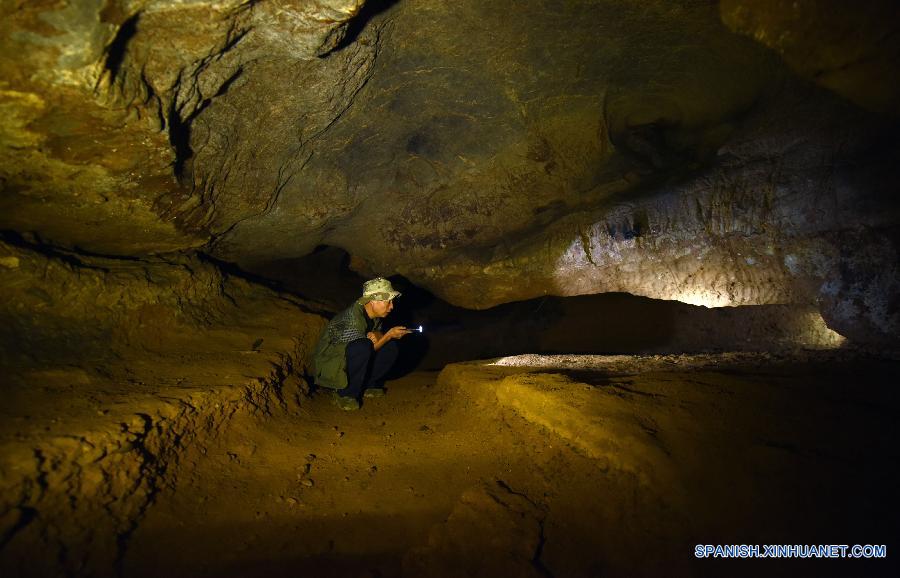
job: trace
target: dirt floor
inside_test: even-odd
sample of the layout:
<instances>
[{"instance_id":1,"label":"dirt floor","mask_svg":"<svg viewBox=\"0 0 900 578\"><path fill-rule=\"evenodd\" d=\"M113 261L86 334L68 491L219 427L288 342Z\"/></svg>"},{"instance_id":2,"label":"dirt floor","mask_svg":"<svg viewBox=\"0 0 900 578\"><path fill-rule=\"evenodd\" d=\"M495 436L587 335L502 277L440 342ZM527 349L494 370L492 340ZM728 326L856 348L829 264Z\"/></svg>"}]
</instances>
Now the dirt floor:
<instances>
[{"instance_id":1,"label":"dirt floor","mask_svg":"<svg viewBox=\"0 0 900 578\"><path fill-rule=\"evenodd\" d=\"M441 373L418 372L389 383L386 397L367 400L359 412L342 412L321 392L292 409L263 417L238 412L219 436L186 448L177 475L161 491L129 539L120 570L126 576L621 576L896 575L898 527L895 490L898 480L896 361L726 356L523 357L449 366ZM887 544L887 560L718 560L694 558L695 544Z\"/></svg>"}]
</instances>

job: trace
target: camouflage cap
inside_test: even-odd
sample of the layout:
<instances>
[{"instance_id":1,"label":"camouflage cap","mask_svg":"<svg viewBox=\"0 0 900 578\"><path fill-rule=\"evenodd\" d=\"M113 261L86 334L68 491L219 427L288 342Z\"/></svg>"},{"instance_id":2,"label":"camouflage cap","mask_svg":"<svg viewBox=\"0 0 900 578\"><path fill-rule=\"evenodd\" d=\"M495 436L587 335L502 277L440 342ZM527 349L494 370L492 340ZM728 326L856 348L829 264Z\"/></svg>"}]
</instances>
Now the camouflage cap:
<instances>
[{"instance_id":1,"label":"camouflage cap","mask_svg":"<svg viewBox=\"0 0 900 578\"><path fill-rule=\"evenodd\" d=\"M384 278L379 277L365 282L363 288L363 294L360 300L363 303L374 300L383 301L392 299L401 295L401 293L394 290L390 281Z\"/></svg>"}]
</instances>

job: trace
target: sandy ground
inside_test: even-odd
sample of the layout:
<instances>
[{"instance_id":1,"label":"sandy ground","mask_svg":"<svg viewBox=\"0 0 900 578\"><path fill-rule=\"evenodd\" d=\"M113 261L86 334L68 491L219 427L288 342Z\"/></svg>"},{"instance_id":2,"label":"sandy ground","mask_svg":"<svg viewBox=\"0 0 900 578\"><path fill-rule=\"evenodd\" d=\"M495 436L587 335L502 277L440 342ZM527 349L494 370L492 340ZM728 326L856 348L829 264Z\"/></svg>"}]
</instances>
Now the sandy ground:
<instances>
[{"instance_id":1,"label":"sandy ground","mask_svg":"<svg viewBox=\"0 0 900 578\"><path fill-rule=\"evenodd\" d=\"M650 358L520 358L499 366L479 363L449 365L442 374L419 372L390 383L387 397L367 401L359 412L342 412L320 393L291 410L264 417L237 414L217 438L187 449L177 478L161 491L129 541L122 569L125 576L551 576L894 575L898 532L894 491L898 480L896 362L760 358L657 356ZM887 544L888 560L697 560L694 544Z\"/></svg>"}]
</instances>

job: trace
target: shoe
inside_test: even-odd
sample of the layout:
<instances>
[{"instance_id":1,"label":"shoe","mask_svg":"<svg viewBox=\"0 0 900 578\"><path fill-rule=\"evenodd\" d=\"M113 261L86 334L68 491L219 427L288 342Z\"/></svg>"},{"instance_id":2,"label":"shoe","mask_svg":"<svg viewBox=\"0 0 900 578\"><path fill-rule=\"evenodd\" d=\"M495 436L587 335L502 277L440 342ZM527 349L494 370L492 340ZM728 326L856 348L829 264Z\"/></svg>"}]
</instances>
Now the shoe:
<instances>
[{"instance_id":1,"label":"shoe","mask_svg":"<svg viewBox=\"0 0 900 578\"><path fill-rule=\"evenodd\" d=\"M350 397L342 396L336 393L332 393L332 402L339 408L346 411L358 410L360 408L360 404L357 399Z\"/></svg>"},{"instance_id":2,"label":"shoe","mask_svg":"<svg viewBox=\"0 0 900 578\"><path fill-rule=\"evenodd\" d=\"M363 394L365 398L376 398L385 396L385 389L382 387L371 387L364 390L364 394Z\"/></svg>"}]
</instances>

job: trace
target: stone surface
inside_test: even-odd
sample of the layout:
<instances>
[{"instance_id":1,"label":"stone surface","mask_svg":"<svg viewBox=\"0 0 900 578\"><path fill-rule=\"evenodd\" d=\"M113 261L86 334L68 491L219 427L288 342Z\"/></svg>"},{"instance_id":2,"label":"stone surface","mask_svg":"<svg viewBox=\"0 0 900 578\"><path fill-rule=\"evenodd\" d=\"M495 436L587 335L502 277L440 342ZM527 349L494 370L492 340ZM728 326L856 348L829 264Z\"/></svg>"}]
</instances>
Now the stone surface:
<instances>
[{"instance_id":1,"label":"stone surface","mask_svg":"<svg viewBox=\"0 0 900 578\"><path fill-rule=\"evenodd\" d=\"M831 327L856 341L883 344L897 339L897 204L892 193L898 149L893 133L891 84L868 82L894 66L894 25L883 2L844 20L829 2L737 4L733 3L588 1L563 4L424 0L119 2L7 3L3 15L3 62L0 226L52 245L111 255L136 256L201 248L248 271L264 272L326 244L346 249L364 274L399 273L457 305L478 308L545 295L571 295L617 291L710 306L774 304L818 305ZM863 105L869 114L796 76L793 70Z\"/></svg>"},{"instance_id":2,"label":"stone surface","mask_svg":"<svg viewBox=\"0 0 900 578\"><path fill-rule=\"evenodd\" d=\"M480 269L503 257L494 254L574 211L631 190L657 172L669 173L709 155L729 132L730 117L748 108L767 84L775 63L763 52L717 28L709 13L697 9L631 8L620 3L558 6L470 2L400 2L368 26L377 37L377 56L371 78L316 145L303 172L281 191L278 209L264 219L245 220L215 244L217 254L253 269L261 255L254 254L249 239L263 235L285 239L306 229L306 243L339 245L363 260L371 271L398 271L467 307L479 305L441 286L441 279L455 285L456 277L439 273L459 261L474 264L469 274L481 278ZM712 58L707 50L689 46L680 54L656 52L638 40L642 25L654 30L660 43L684 44L698 34L730 60ZM646 90L642 68L663 72L652 91ZM484 299L492 305L515 297L497 291ZM721 84L719 94L704 93L703 84L713 78ZM437 279L429 279L422 269L435 267ZM707 77L689 71L703 68Z\"/></svg>"},{"instance_id":3,"label":"stone surface","mask_svg":"<svg viewBox=\"0 0 900 578\"><path fill-rule=\"evenodd\" d=\"M900 89L894 80L900 73L900 21L895 3L890 0L871 0L848 9L845 3L835 0L804 0L787 3L776 0L766 0L749 3L738 0L725 0L719 3L722 20L730 29L749 36L779 53L788 65L800 74L866 108L896 116L900 113Z\"/></svg>"},{"instance_id":4,"label":"stone surface","mask_svg":"<svg viewBox=\"0 0 900 578\"><path fill-rule=\"evenodd\" d=\"M187 454L129 540L121 573L129 577L264 576L451 576L492 574L496 576L702 576L724 568L729 576L758 576L759 566L750 561L694 558L694 546L721 535L751 543L820 541L849 530L893 543L900 529L895 511L899 459L894 443L897 361L830 351L792 355L532 356L506 359L504 365L473 363L449 365L441 374L418 372L388 384L389 396L366 403L362 411L348 414L332 406L325 395L305 401L299 413L274 412L259 420L239 412L213 436L202 436L205 457ZM894 576L897 564L889 555L885 560L765 560L767 576L796 576L798 564L814 565L818 576L845 576L848 563L865 576ZM592 456L573 439L598 439L619 432L630 434L612 460ZM544 424L565 420L580 424L574 436ZM303 486L297 477L315 479L314 487Z\"/></svg>"},{"instance_id":5,"label":"stone surface","mask_svg":"<svg viewBox=\"0 0 900 578\"><path fill-rule=\"evenodd\" d=\"M300 394L308 390L306 364L324 320L297 303L244 280L224 275L214 264L184 257L141 261L42 253L20 239L16 245L0 241L0 291L5 296L0 307L0 365L4 402L0 417L0 534L3 538L0 571L5 575L116 575L129 537L166 482L184 460L197 459L206 444L235 414L296 409Z\"/></svg>"},{"instance_id":6,"label":"stone surface","mask_svg":"<svg viewBox=\"0 0 900 578\"><path fill-rule=\"evenodd\" d=\"M309 354L328 311L345 304L345 269L330 271L324 253L346 251L351 269L363 275L400 274L456 306L477 309L540 297L613 293L684 302L664 311L644 302L641 352L693 349L710 341L729 349L839 346L896 347L900 333L896 110L896 21L883 1L854 11L832 2L736 2L593 0L562 2L400 0L10 0L0 4L0 374L5 395L0 430L0 574L122 575L126 566L156 576L157 543L180 553L179 508L149 527L146 549L128 562L128 545L157 498L201 462L211 441L250 414L273 415L306 399ZM384 480L383 493L422 500L409 476L389 472L432 449L430 489L455 484L396 534L405 540L410 568L433 568L459 557L461 573L495 550L499 567L522 574L605 574L602 562L623 573L638 550L617 553L619 528L642 537L665 505L675 505L669 529L688 518L658 487L704 488L728 503L695 459L700 440L735 435L760 461L761 478L798 459L830 478L833 464L850 455L868 473L889 429L888 411L869 422L866 403L845 393L865 359L822 387L804 382L811 405L791 398L791 381L733 383L727 373L697 383L648 378L648 389L605 375L593 390L569 372L554 376L503 366L448 371L439 390L424 383L405 398L416 408L403 430L419 442L395 457L393 435L372 422L382 453L354 455L352 478L327 452L353 438L354 428L313 421L302 434L324 429L314 473L290 463L288 480L265 503L348 516L320 499L346 481L349 501L362 512L368 486ZM625 348L612 320L586 301L546 302L562 319L529 314L527 301L484 317L528 347L568 350ZM478 480L459 466L503 424L502 436L514 448L527 430L532 449L506 456L485 452ZM467 320L457 309L458 325L439 346L467 356L502 353L510 340L482 347L465 334ZM261 529L260 513L239 508L238 543L245 547L260 530L293 537L294 522ZM371 525L313 520L307 557L334 553L320 527L363 533ZM629 511L595 500L581 509L600 483L626 503L641 488L656 487L652 499ZM187 576L247 559L238 549L192 561ZM253 463L256 445L240 438L221 454L231 468ZM322 296L311 302L267 287L310 254L293 276L293 290ZM734 462L727 478L764 497L799 496L770 485L760 493ZM399 573L401 554L382 536L373 551ZM569 471L579 476L560 501L547 494ZM220 530L199 524L209 552L221 551ZM472 428L443 439L447 411ZM580 337L605 321L614 345ZM876 375L874 404L890 409L894 401ZM464 538L472 530L509 539L471 546ZM818 447L803 425L829 439L840 433L833 449ZM709 460L735 455L729 445L705 449ZM504 484L513 465L528 494ZM578 558L572 551L600 546L598 558ZM243 494L212 475L225 496ZM705 529L719 530L715 513L705 512ZM543 452L548 439L573 451ZM546 480L531 477L534 462L549 472ZM867 474L857 493L880 485ZM295 459L280 445L280 465ZM652 543L672 548L661 534Z\"/></svg>"},{"instance_id":7,"label":"stone surface","mask_svg":"<svg viewBox=\"0 0 900 578\"><path fill-rule=\"evenodd\" d=\"M463 493L447 519L430 530L427 543L410 551L404 556L403 569L405 576L428 575L446 577L485 577L501 575L525 578L545 576L534 560L539 559L542 534L541 521L545 514L525 496L512 492L509 488L498 484L494 487L474 488Z\"/></svg>"}]
</instances>

